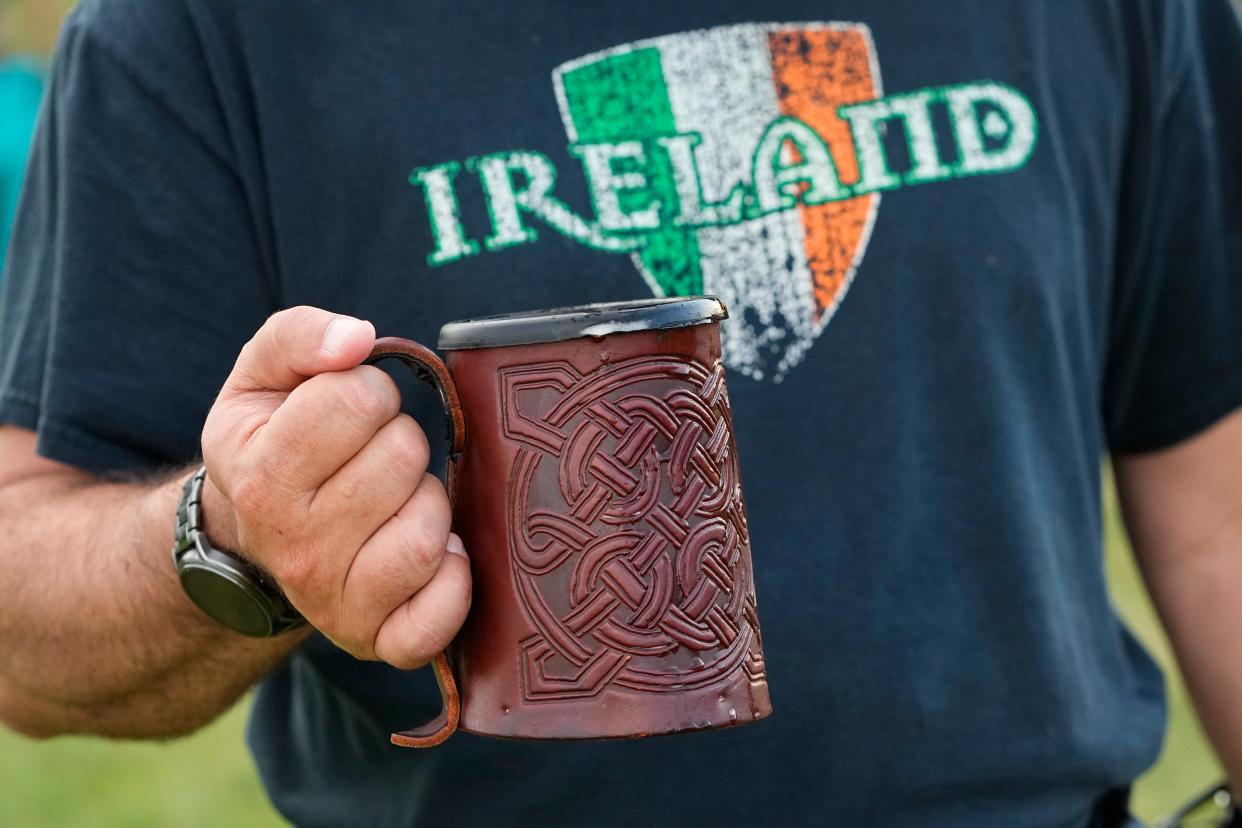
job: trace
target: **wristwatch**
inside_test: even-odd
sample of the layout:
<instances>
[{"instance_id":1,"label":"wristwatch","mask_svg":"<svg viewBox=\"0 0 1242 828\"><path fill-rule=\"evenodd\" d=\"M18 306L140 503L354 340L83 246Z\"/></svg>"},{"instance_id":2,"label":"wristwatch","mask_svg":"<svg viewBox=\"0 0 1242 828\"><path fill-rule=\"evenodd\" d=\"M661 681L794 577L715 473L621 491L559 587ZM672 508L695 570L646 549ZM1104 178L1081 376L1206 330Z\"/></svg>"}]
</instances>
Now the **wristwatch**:
<instances>
[{"instance_id":1,"label":"wristwatch","mask_svg":"<svg viewBox=\"0 0 1242 828\"><path fill-rule=\"evenodd\" d=\"M201 505L202 491L207 471L205 466L186 481L177 509L173 561L183 588L188 596L206 615L227 628L244 635L259 638L276 636L307 622L288 600L273 579L257 567L231 553L212 546L202 529Z\"/></svg>"}]
</instances>

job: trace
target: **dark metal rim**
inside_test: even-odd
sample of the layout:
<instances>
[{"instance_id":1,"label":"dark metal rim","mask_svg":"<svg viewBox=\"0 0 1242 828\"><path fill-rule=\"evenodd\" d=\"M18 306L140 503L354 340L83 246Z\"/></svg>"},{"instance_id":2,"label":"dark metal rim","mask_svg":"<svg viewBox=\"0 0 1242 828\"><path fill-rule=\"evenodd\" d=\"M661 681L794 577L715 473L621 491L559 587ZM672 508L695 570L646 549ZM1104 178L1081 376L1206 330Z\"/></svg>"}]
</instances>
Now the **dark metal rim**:
<instances>
[{"instance_id":1,"label":"dark metal rim","mask_svg":"<svg viewBox=\"0 0 1242 828\"><path fill-rule=\"evenodd\" d=\"M684 298L663 298L605 303L505 314L451 322L441 328L438 346L442 351L554 342L586 337L597 337L626 332L673 329L717 322L729 317L724 304L716 297L701 296Z\"/></svg>"}]
</instances>

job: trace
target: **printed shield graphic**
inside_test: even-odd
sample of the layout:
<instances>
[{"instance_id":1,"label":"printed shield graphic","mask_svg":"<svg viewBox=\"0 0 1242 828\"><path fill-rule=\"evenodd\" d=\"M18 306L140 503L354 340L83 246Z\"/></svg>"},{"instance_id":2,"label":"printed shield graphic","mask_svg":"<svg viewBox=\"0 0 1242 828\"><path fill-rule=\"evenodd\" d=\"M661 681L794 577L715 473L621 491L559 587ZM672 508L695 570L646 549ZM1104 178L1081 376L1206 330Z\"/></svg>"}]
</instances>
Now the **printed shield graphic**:
<instances>
[{"instance_id":1,"label":"printed shield graphic","mask_svg":"<svg viewBox=\"0 0 1242 828\"><path fill-rule=\"evenodd\" d=\"M781 378L800 361L840 304L864 254L881 198L878 192L812 206L801 204L763 215L755 208L752 180L756 148L769 125L783 116L798 119L825 140L843 185L858 181L858 163L847 123L837 115L837 107L882 96L878 66L868 27L853 23L752 23L674 34L612 48L563 64L552 75L566 132L573 144L642 140L645 150L646 191L623 193L623 203L636 210L659 200L662 220L639 252L631 254L636 266L657 296L719 295L731 309L732 318L722 326L724 357L730 367L754 378ZM693 152L703 204L723 203L739 186L744 194L742 217L732 223L693 227L678 224L677 171L658 138L691 134L698 136ZM794 148L783 149L786 161L797 161Z\"/></svg>"}]
</instances>

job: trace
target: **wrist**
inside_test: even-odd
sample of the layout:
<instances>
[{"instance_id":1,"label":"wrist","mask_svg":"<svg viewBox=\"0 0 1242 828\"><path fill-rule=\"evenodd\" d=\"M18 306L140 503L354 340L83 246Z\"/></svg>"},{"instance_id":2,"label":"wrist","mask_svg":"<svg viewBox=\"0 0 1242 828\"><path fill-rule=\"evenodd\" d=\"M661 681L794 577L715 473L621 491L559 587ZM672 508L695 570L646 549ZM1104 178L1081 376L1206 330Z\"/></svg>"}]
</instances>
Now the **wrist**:
<instances>
[{"instance_id":1,"label":"wrist","mask_svg":"<svg viewBox=\"0 0 1242 828\"><path fill-rule=\"evenodd\" d=\"M208 477L206 467L201 468L185 481L177 507L171 559L186 594L206 615L232 631L251 637L264 638L275 636L307 623L269 574L231 549L222 548L208 536L204 524L204 493Z\"/></svg>"},{"instance_id":2,"label":"wrist","mask_svg":"<svg viewBox=\"0 0 1242 828\"><path fill-rule=\"evenodd\" d=\"M200 513L203 531L216 547L241 554L241 543L231 503L221 490L216 486L209 471L202 489ZM180 481L184 483L184 475Z\"/></svg>"}]
</instances>

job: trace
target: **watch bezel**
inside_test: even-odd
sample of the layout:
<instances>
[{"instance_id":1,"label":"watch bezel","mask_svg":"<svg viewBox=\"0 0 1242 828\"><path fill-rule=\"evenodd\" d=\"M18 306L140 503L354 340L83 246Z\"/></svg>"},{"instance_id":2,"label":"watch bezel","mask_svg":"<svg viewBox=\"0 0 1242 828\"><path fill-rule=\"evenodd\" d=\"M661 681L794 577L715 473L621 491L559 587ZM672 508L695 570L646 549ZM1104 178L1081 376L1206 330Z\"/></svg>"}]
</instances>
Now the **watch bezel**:
<instances>
[{"instance_id":1,"label":"watch bezel","mask_svg":"<svg viewBox=\"0 0 1242 828\"><path fill-rule=\"evenodd\" d=\"M183 590L192 603L215 622L242 635L259 638L272 637L306 623L272 579L256 566L232 553L213 546L201 528L201 493L207 470L203 466L186 482L178 505L173 560ZM225 585L245 601L250 603L263 623L247 624L235 621L239 614L209 601L197 585L199 575L206 575Z\"/></svg>"}]
</instances>

